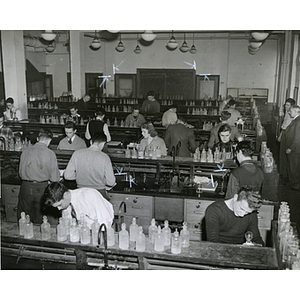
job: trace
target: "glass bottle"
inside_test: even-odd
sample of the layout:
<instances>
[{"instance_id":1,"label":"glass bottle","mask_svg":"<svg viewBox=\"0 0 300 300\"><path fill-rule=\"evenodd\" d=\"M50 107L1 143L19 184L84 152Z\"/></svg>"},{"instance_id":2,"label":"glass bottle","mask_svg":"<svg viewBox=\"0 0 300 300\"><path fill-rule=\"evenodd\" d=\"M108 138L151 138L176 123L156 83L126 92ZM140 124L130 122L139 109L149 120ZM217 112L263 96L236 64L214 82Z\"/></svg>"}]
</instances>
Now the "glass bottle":
<instances>
[{"instance_id":1,"label":"glass bottle","mask_svg":"<svg viewBox=\"0 0 300 300\"><path fill-rule=\"evenodd\" d=\"M84 214L80 214L79 223L78 221L79 233L79 239L81 242L82 236L82 229L84 221Z\"/></svg>"},{"instance_id":2,"label":"glass bottle","mask_svg":"<svg viewBox=\"0 0 300 300\"><path fill-rule=\"evenodd\" d=\"M146 246L145 235L143 232L143 228L144 227L140 226L138 228L138 234L136 240L136 251L142 252L140 251L145 251Z\"/></svg>"},{"instance_id":3,"label":"glass bottle","mask_svg":"<svg viewBox=\"0 0 300 300\"><path fill-rule=\"evenodd\" d=\"M115 245L115 232L111 225L107 227L107 246L110 247Z\"/></svg>"},{"instance_id":4,"label":"glass bottle","mask_svg":"<svg viewBox=\"0 0 300 300\"><path fill-rule=\"evenodd\" d=\"M79 242L80 238L79 227L77 225L76 219L74 218L73 217L71 221L70 232L70 242Z\"/></svg>"},{"instance_id":5,"label":"glass bottle","mask_svg":"<svg viewBox=\"0 0 300 300\"><path fill-rule=\"evenodd\" d=\"M164 228L162 230L163 235L164 239L164 246L165 246L169 247L171 243L171 231L169 227L169 223L168 220L165 220L164 223Z\"/></svg>"},{"instance_id":6,"label":"glass bottle","mask_svg":"<svg viewBox=\"0 0 300 300\"><path fill-rule=\"evenodd\" d=\"M155 234L157 231L157 226L155 224L155 220L154 217L151 221L151 225L149 227L148 234L149 238L149 242L150 244L154 244L154 240Z\"/></svg>"},{"instance_id":7,"label":"glass bottle","mask_svg":"<svg viewBox=\"0 0 300 300\"><path fill-rule=\"evenodd\" d=\"M33 224L30 220L30 216L28 215L26 215L26 221L24 234L24 238L32 238L34 237L33 230Z\"/></svg>"},{"instance_id":8,"label":"glass bottle","mask_svg":"<svg viewBox=\"0 0 300 300\"><path fill-rule=\"evenodd\" d=\"M125 158L130 158L131 156L131 150L130 150L128 145L127 144L127 149L125 151Z\"/></svg>"},{"instance_id":9,"label":"glass bottle","mask_svg":"<svg viewBox=\"0 0 300 300\"><path fill-rule=\"evenodd\" d=\"M207 160L207 154L205 148L202 149L201 157L200 161L202 162L206 162Z\"/></svg>"},{"instance_id":10,"label":"glass bottle","mask_svg":"<svg viewBox=\"0 0 300 300\"><path fill-rule=\"evenodd\" d=\"M183 247L184 248L189 246L189 232L187 227L187 223L185 222L183 222L183 228L180 233L181 243L181 247Z\"/></svg>"},{"instance_id":11,"label":"glass bottle","mask_svg":"<svg viewBox=\"0 0 300 300\"><path fill-rule=\"evenodd\" d=\"M25 227L26 223L25 212L21 212L21 218L19 220L19 234L23 236L24 236L25 232Z\"/></svg>"},{"instance_id":12,"label":"glass bottle","mask_svg":"<svg viewBox=\"0 0 300 300\"><path fill-rule=\"evenodd\" d=\"M86 219L84 217L83 225L81 229L81 243L84 244L89 244L91 242L90 235L90 230L88 226L87 225Z\"/></svg>"},{"instance_id":13,"label":"glass bottle","mask_svg":"<svg viewBox=\"0 0 300 300\"><path fill-rule=\"evenodd\" d=\"M62 217L60 217L59 220L59 224L57 226L57 241L66 241L67 239L66 229L64 225L64 223Z\"/></svg>"},{"instance_id":14,"label":"glass bottle","mask_svg":"<svg viewBox=\"0 0 300 300\"><path fill-rule=\"evenodd\" d=\"M119 233L119 248L125 250L129 249L129 234L127 230L126 229L126 224L124 223L122 223L121 228L122 228L120 232Z\"/></svg>"},{"instance_id":15,"label":"glass bottle","mask_svg":"<svg viewBox=\"0 0 300 300\"><path fill-rule=\"evenodd\" d=\"M48 240L51 238L50 227L51 229L50 224L48 221L48 220L47 216L43 216L43 223L41 225L41 232L42 240Z\"/></svg>"},{"instance_id":16,"label":"glass bottle","mask_svg":"<svg viewBox=\"0 0 300 300\"><path fill-rule=\"evenodd\" d=\"M67 210L62 210L62 217L63 223L65 227L67 238L70 234L70 227L71 221L70 216Z\"/></svg>"},{"instance_id":17,"label":"glass bottle","mask_svg":"<svg viewBox=\"0 0 300 300\"><path fill-rule=\"evenodd\" d=\"M154 250L158 252L160 252L164 251L164 238L162 233L161 228L162 227L158 226L157 231L155 234Z\"/></svg>"},{"instance_id":18,"label":"glass bottle","mask_svg":"<svg viewBox=\"0 0 300 300\"><path fill-rule=\"evenodd\" d=\"M156 154L157 158L161 158L162 154L161 156L161 150L159 146L156 148Z\"/></svg>"},{"instance_id":19,"label":"glass bottle","mask_svg":"<svg viewBox=\"0 0 300 300\"><path fill-rule=\"evenodd\" d=\"M182 253L181 252L181 243L179 233L176 227L175 231L172 236L171 253L176 254Z\"/></svg>"},{"instance_id":20,"label":"glass bottle","mask_svg":"<svg viewBox=\"0 0 300 300\"><path fill-rule=\"evenodd\" d=\"M98 245L98 234L100 226L100 225L97 218L95 218L94 221L91 226L92 236L92 244L94 245Z\"/></svg>"},{"instance_id":21,"label":"glass bottle","mask_svg":"<svg viewBox=\"0 0 300 300\"><path fill-rule=\"evenodd\" d=\"M138 232L138 225L136 223L136 218L134 217L133 216L132 223L129 228L130 240L130 242L135 242L136 240L136 239Z\"/></svg>"}]
</instances>

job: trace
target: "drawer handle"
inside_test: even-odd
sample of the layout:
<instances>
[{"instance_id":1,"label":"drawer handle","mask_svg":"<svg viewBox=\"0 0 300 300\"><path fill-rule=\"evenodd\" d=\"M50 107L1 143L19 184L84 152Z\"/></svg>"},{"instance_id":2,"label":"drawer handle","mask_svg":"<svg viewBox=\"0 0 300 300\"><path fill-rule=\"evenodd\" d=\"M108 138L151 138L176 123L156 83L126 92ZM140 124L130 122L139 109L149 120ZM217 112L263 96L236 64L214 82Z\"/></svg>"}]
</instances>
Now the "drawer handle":
<instances>
[{"instance_id":1,"label":"drawer handle","mask_svg":"<svg viewBox=\"0 0 300 300\"><path fill-rule=\"evenodd\" d=\"M263 217L259 215L256 217L259 219L263 219Z\"/></svg>"},{"instance_id":2,"label":"drawer handle","mask_svg":"<svg viewBox=\"0 0 300 300\"><path fill-rule=\"evenodd\" d=\"M17 211L17 207L16 205L13 209L13 211Z\"/></svg>"},{"instance_id":3,"label":"drawer handle","mask_svg":"<svg viewBox=\"0 0 300 300\"><path fill-rule=\"evenodd\" d=\"M132 201L135 203L137 203L137 200L135 199Z\"/></svg>"},{"instance_id":4,"label":"drawer handle","mask_svg":"<svg viewBox=\"0 0 300 300\"><path fill-rule=\"evenodd\" d=\"M200 208L200 204L198 204L197 203L196 208Z\"/></svg>"},{"instance_id":5,"label":"drawer handle","mask_svg":"<svg viewBox=\"0 0 300 300\"><path fill-rule=\"evenodd\" d=\"M204 212L201 212L194 210L194 214L202 214Z\"/></svg>"},{"instance_id":6,"label":"drawer handle","mask_svg":"<svg viewBox=\"0 0 300 300\"><path fill-rule=\"evenodd\" d=\"M194 225L194 228L199 228L201 224L202 223L198 223Z\"/></svg>"},{"instance_id":7,"label":"drawer handle","mask_svg":"<svg viewBox=\"0 0 300 300\"><path fill-rule=\"evenodd\" d=\"M12 188L12 192L16 192L16 188Z\"/></svg>"},{"instance_id":8,"label":"drawer handle","mask_svg":"<svg viewBox=\"0 0 300 300\"><path fill-rule=\"evenodd\" d=\"M137 209L143 209L143 207L141 206L132 205L132 208Z\"/></svg>"}]
</instances>

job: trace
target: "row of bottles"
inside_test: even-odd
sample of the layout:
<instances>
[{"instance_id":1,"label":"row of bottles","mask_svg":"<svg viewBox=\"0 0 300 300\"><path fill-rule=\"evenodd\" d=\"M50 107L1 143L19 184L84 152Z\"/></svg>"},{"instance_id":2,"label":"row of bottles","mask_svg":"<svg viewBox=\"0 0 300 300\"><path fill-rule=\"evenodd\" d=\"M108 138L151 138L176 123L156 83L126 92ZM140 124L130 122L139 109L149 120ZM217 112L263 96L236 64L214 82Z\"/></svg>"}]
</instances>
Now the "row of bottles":
<instances>
[{"instance_id":1,"label":"row of bottles","mask_svg":"<svg viewBox=\"0 0 300 300\"><path fill-rule=\"evenodd\" d=\"M209 149L206 151L204 147L200 153L200 150L198 146L194 154L194 160L195 162L199 162L218 163L223 162L228 159L232 159L234 157L233 150L230 152L226 152L224 148L223 148L221 152L218 148L213 153L211 149Z\"/></svg>"},{"instance_id":2,"label":"row of bottles","mask_svg":"<svg viewBox=\"0 0 300 300\"><path fill-rule=\"evenodd\" d=\"M202 107L204 106L211 107L213 106L218 107L219 103L217 100L200 100L196 101L199 103L197 103L193 100L191 101L187 101L185 102L185 106L202 106Z\"/></svg>"},{"instance_id":3,"label":"row of bottles","mask_svg":"<svg viewBox=\"0 0 300 300\"><path fill-rule=\"evenodd\" d=\"M4 148L4 144L2 143L0 147L0 150L15 151L22 151L26 148L32 145L30 140L28 141L26 137L25 140L22 141L20 136L10 136L9 138L5 139L5 150Z\"/></svg>"},{"instance_id":4,"label":"row of bottles","mask_svg":"<svg viewBox=\"0 0 300 300\"><path fill-rule=\"evenodd\" d=\"M21 212L21 217L19 220L19 234L25 238L27 238L29 239L34 237L33 227L33 223L30 221L30 217L29 215L25 215L25 212Z\"/></svg>"},{"instance_id":5,"label":"row of bottles","mask_svg":"<svg viewBox=\"0 0 300 300\"><path fill-rule=\"evenodd\" d=\"M145 151L141 148L139 144L134 144L134 147L129 147L131 146L127 145L127 149L125 149L125 158L129 158L150 159L157 159L162 157L161 150L159 146L158 146L154 148L150 147L146 147Z\"/></svg>"},{"instance_id":6,"label":"row of bottles","mask_svg":"<svg viewBox=\"0 0 300 300\"><path fill-rule=\"evenodd\" d=\"M260 157L262 169L265 173L270 173L273 171L274 167L274 160L273 155L269 148L268 149L265 141L263 141L261 145L261 150Z\"/></svg>"},{"instance_id":7,"label":"row of bottles","mask_svg":"<svg viewBox=\"0 0 300 300\"><path fill-rule=\"evenodd\" d=\"M188 114L195 115L208 115L217 116L218 114L218 109L213 109L199 108L195 108L193 107L192 109L188 107L187 110L187 114L190 115Z\"/></svg>"}]
</instances>

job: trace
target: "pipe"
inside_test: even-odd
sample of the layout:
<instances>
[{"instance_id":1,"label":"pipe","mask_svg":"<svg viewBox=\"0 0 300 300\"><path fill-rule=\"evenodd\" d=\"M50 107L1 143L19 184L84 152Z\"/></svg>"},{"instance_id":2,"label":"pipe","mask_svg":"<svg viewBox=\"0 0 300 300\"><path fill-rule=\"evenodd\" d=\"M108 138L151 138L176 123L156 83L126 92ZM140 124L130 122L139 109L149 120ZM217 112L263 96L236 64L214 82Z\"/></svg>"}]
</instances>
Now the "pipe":
<instances>
[{"instance_id":1,"label":"pipe","mask_svg":"<svg viewBox=\"0 0 300 300\"><path fill-rule=\"evenodd\" d=\"M45 49L49 46L48 42L47 44L42 43L39 37L36 37L29 35L23 37L24 39L24 45L27 46L37 48L45 48Z\"/></svg>"}]
</instances>

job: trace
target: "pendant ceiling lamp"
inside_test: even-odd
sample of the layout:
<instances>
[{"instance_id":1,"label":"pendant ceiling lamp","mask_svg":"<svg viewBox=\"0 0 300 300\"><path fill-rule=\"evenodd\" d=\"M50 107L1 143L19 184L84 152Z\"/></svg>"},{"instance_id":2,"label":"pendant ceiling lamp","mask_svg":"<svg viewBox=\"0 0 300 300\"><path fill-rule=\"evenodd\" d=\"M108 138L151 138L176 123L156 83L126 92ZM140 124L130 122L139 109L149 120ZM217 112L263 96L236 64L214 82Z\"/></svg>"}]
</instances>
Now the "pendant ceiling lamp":
<instances>
[{"instance_id":1,"label":"pendant ceiling lamp","mask_svg":"<svg viewBox=\"0 0 300 300\"><path fill-rule=\"evenodd\" d=\"M185 37L185 32L184 34L184 41L181 47L180 46L180 51L185 53L186 52L190 49L189 48L186 42Z\"/></svg>"},{"instance_id":2,"label":"pendant ceiling lamp","mask_svg":"<svg viewBox=\"0 0 300 300\"><path fill-rule=\"evenodd\" d=\"M258 32L252 32L251 34L253 38L257 41L262 41L268 37L269 33L261 31L256 31Z\"/></svg>"},{"instance_id":3,"label":"pendant ceiling lamp","mask_svg":"<svg viewBox=\"0 0 300 300\"><path fill-rule=\"evenodd\" d=\"M46 47L46 51L51 53L52 52L55 50L55 45L53 41L52 43L51 43Z\"/></svg>"},{"instance_id":4,"label":"pendant ceiling lamp","mask_svg":"<svg viewBox=\"0 0 300 300\"><path fill-rule=\"evenodd\" d=\"M107 30L108 32L113 33L117 33L121 30Z\"/></svg>"},{"instance_id":5,"label":"pendant ceiling lamp","mask_svg":"<svg viewBox=\"0 0 300 300\"><path fill-rule=\"evenodd\" d=\"M157 35L153 33L152 30L147 30L142 34L141 35L142 39L148 42L150 42L154 40L156 36Z\"/></svg>"},{"instance_id":6,"label":"pendant ceiling lamp","mask_svg":"<svg viewBox=\"0 0 300 300\"><path fill-rule=\"evenodd\" d=\"M125 50L125 46L123 44L121 40L121 33L120 35L120 41L115 49L119 52L123 52Z\"/></svg>"},{"instance_id":7,"label":"pendant ceiling lamp","mask_svg":"<svg viewBox=\"0 0 300 300\"><path fill-rule=\"evenodd\" d=\"M262 44L262 42L256 41L251 41L250 43L250 47L255 48L255 49L260 47Z\"/></svg>"},{"instance_id":8,"label":"pendant ceiling lamp","mask_svg":"<svg viewBox=\"0 0 300 300\"><path fill-rule=\"evenodd\" d=\"M47 41L53 41L55 39L56 35L56 34L51 31L53 30L45 30L45 32L41 34L42 38Z\"/></svg>"},{"instance_id":9,"label":"pendant ceiling lamp","mask_svg":"<svg viewBox=\"0 0 300 300\"><path fill-rule=\"evenodd\" d=\"M194 32L193 35L193 46L192 44L190 51L189 49L190 53L194 54L198 51L197 50L194 44Z\"/></svg>"},{"instance_id":10,"label":"pendant ceiling lamp","mask_svg":"<svg viewBox=\"0 0 300 300\"><path fill-rule=\"evenodd\" d=\"M97 31L95 31L95 36L91 44L90 45L91 48L95 50L100 49L101 45L101 42L99 38L97 38L97 34L96 36Z\"/></svg>"},{"instance_id":11,"label":"pendant ceiling lamp","mask_svg":"<svg viewBox=\"0 0 300 300\"><path fill-rule=\"evenodd\" d=\"M178 46L178 44L173 34L173 30L172 33L172 34L170 39L166 46L168 46L166 47L172 50L175 50Z\"/></svg>"},{"instance_id":12,"label":"pendant ceiling lamp","mask_svg":"<svg viewBox=\"0 0 300 300\"><path fill-rule=\"evenodd\" d=\"M137 37L137 45L135 49L134 48L134 52L137 54L140 54L142 51L138 43L138 35Z\"/></svg>"}]
</instances>

